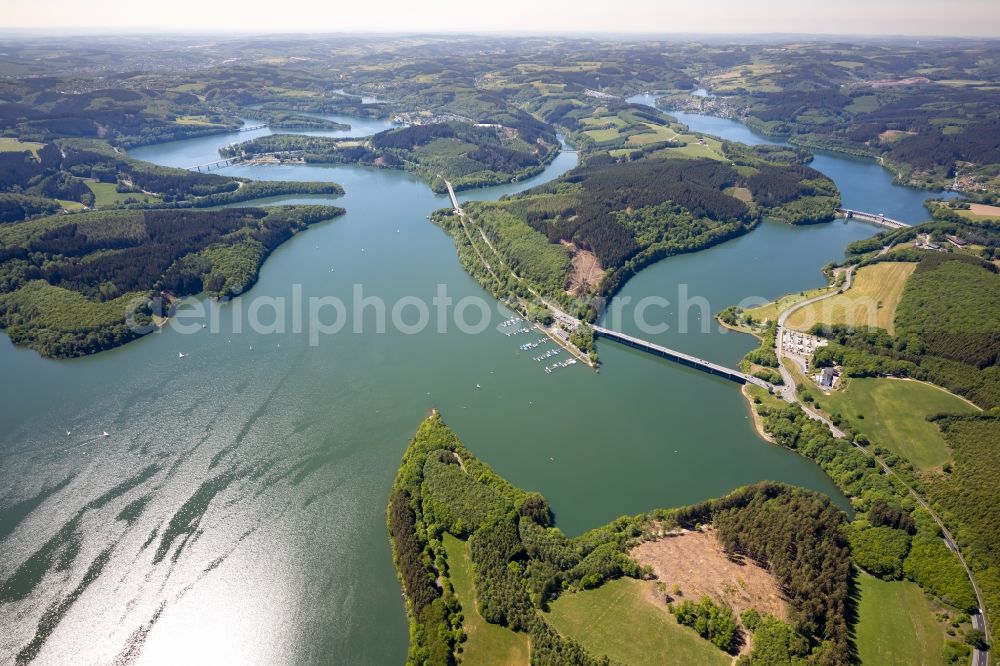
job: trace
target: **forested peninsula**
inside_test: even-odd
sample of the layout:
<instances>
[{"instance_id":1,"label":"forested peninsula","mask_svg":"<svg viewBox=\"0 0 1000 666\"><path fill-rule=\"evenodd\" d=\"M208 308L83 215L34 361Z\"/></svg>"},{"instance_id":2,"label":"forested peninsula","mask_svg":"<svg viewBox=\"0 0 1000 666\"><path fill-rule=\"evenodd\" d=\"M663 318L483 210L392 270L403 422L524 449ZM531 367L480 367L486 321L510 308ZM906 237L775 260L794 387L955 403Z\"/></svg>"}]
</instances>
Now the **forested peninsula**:
<instances>
[{"instance_id":1,"label":"forested peninsula","mask_svg":"<svg viewBox=\"0 0 1000 666\"><path fill-rule=\"evenodd\" d=\"M493 624L503 631L492 635L493 645L528 640L533 664L618 664L618 655L589 652L582 644L588 636L554 628L558 619L552 608L624 577L642 581L654 581L654 568L633 558L636 546L674 539L708 528L732 559L748 558L767 570L783 591L789 608L785 619L751 607L736 616L723 600L706 597L696 605L682 599L680 589L659 592L656 613L672 613L707 656L735 654L746 644L742 663L788 663L799 660L831 665L852 663L847 610L851 569L849 542L842 531L845 515L824 496L779 484L762 483L742 488L725 497L690 506L623 517L571 539L554 526L551 508L542 496L513 487L469 451L435 412L420 427L405 453L388 502L387 521L394 560L405 595L410 627L409 664L454 664L465 651L473 652ZM463 557L471 557L473 588L470 595ZM623 610L614 614L622 631L628 630L629 614ZM645 635L643 649L657 645L665 636ZM804 532L815 537L802 542Z\"/></svg>"},{"instance_id":2,"label":"forested peninsula","mask_svg":"<svg viewBox=\"0 0 1000 666\"><path fill-rule=\"evenodd\" d=\"M260 266L273 249L309 225L338 216L345 211L334 206L283 206L264 208L233 208L209 211L175 210L112 210L43 217L13 225L0 225L0 323L15 344L28 347L47 357L68 358L99 352L122 344L153 330L154 317L168 316L172 299L204 292L218 298L240 294L255 283Z\"/></svg>"},{"instance_id":3,"label":"forested peninsula","mask_svg":"<svg viewBox=\"0 0 1000 666\"><path fill-rule=\"evenodd\" d=\"M555 181L494 202L470 202L463 206L464 216L441 210L434 219L453 234L464 267L499 298L528 299L541 294L584 320L597 316L591 297L611 297L640 269L671 255L703 249L751 230L765 215L797 225L832 220L841 198L834 183L805 163L809 157L796 151L724 143L718 152L729 159L681 157L666 149L615 158L604 152L588 156L584 164Z\"/></svg>"},{"instance_id":4,"label":"forested peninsula","mask_svg":"<svg viewBox=\"0 0 1000 666\"><path fill-rule=\"evenodd\" d=\"M367 139L343 139L285 134L261 137L220 150L221 157L251 160L297 161L311 163L349 163L412 171L429 183L435 192L446 192L445 180L450 181L456 190L481 187L522 180L539 173L558 153L558 142L552 129L523 112L513 112L489 118L488 122L474 123L454 120L416 125L381 132Z\"/></svg>"}]
</instances>

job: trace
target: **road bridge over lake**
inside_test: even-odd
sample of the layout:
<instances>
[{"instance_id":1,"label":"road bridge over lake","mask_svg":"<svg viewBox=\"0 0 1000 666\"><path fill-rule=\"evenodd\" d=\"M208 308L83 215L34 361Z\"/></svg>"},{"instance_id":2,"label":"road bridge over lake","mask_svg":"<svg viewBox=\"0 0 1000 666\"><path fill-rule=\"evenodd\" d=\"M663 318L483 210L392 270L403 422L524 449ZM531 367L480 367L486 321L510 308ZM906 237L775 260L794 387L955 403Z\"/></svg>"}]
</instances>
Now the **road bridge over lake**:
<instances>
[{"instance_id":1,"label":"road bridge over lake","mask_svg":"<svg viewBox=\"0 0 1000 666\"><path fill-rule=\"evenodd\" d=\"M894 229L910 227L908 223L886 217L883 213L873 213L842 208L838 208L836 212L848 219L857 219Z\"/></svg>"},{"instance_id":2,"label":"road bridge over lake","mask_svg":"<svg viewBox=\"0 0 1000 666\"><path fill-rule=\"evenodd\" d=\"M454 210L457 215L464 215L460 205L458 200L454 189L450 181L446 180L442 177L447 187L448 193Z\"/></svg>"},{"instance_id":3,"label":"road bridge over lake","mask_svg":"<svg viewBox=\"0 0 1000 666\"><path fill-rule=\"evenodd\" d=\"M771 384L754 376L683 353L630 335L594 325L593 329L596 336L605 338L633 348L638 349L669 360L722 377L741 384L752 384L765 389L772 388Z\"/></svg>"},{"instance_id":4,"label":"road bridge over lake","mask_svg":"<svg viewBox=\"0 0 1000 666\"><path fill-rule=\"evenodd\" d=\"M219 169L230 166L236 162L236 158L232 158L228 159L222 159L208 163L186 167L188 171L207 172L215 169Z\"/></svg>"}]
</instances>

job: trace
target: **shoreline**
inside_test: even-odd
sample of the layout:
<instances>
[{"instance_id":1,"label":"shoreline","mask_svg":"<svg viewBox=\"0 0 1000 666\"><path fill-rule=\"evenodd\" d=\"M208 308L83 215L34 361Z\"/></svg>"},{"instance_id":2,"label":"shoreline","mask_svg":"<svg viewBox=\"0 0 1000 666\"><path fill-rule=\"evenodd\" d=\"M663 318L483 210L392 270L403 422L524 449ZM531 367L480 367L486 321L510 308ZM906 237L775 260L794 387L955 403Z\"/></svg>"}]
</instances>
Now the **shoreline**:
<instances>
[{"instance_id":1,"label":"shoreline","mask_svg":"<svg viewBox=\"0 0 1000 666\"><path fill-rule=\"evenodd\" d=\"M767 433L764 427L763 419L757 411L752 397L749 393L747 383L741 386L740 392L746 400L748 409L749 409L755 430L760 438L769 443L780 446L773 436Z\"/></svg>"}]
</instances>

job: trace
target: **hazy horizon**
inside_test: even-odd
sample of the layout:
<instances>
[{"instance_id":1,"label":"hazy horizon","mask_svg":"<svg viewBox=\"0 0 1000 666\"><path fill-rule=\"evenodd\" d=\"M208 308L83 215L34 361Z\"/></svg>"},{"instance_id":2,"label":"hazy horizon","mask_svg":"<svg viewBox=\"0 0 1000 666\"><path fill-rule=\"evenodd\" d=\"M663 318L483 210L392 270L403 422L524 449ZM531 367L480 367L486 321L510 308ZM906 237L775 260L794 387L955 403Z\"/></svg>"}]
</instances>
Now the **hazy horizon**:
<instances>
[{"instance_id":1,"label":"hazy horizon","mask_svg":"<svg viewBox=\"0 0 1000 666\"><path fill-rule=\"evenodd\" d=\"M592 8L567 0L543 2L512 0L497 10L446 0L424 7L400 0L383 0L373 12L368 5L331 5L312 0L291 0L276 11L272 3L246 2L236 5L214 5L187 0L176 0L168 5L143 6L116 0L94 0L85 4L69 0L38 0L33 3L18 3L5 10L4 35L21 32L125 34L129 33L194 34L219 33L249 34L386 33L587 34L651 36L665 35L764 35L961 37L978 38L1000 37L1000 4L992 0L971 0L946 4L929 0L844 0L835 4L794 3L783 0L761 0L752 6L731 0L704 0L692 6L671 6L652 0L635 0L623 9L608 11L604 5Z\"/></svg>"}]
</instances>

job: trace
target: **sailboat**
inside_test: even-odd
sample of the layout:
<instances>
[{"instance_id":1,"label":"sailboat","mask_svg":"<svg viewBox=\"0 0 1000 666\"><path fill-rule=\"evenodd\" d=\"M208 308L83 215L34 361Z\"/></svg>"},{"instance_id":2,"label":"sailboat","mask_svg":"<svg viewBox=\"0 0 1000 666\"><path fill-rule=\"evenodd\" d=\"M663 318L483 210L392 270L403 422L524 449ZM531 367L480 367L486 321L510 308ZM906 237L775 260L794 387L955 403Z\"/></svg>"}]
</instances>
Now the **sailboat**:
<instances>
[{"instance_id":1,"label":"sailboat","mask_svg":"<svg viewBox=\"0 0 1000 666\"><path fill-rule=\"evenodd\" d=\"M103 431L101 437L108 437L110 436L108 432L107 431Z\"/></svg>"},{"instance_id":2,"label":"sailboat","mask_svg":"<svg viewBox=\"0 0 1000 666\"><path fill-rule=\"evenodd\" d=\"M181 359L187 357L187 354L183 353L184 352L179 352L178 354L178 358Z\"/></svg>"}]
</instances>

